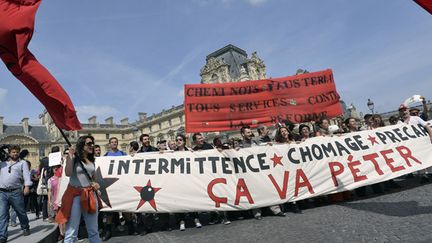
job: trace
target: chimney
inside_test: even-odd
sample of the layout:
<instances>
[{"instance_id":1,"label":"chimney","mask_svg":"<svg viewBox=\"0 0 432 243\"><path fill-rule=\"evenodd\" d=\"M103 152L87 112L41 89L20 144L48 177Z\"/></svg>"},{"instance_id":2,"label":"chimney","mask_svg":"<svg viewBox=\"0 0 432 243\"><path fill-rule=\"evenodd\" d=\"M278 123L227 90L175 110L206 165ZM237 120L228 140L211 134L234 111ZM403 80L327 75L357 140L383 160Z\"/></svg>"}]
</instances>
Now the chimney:
<instances>
[{"instance_id":1,"label":"chimney","mask_svg":"<svg viewBox=\"0 0 432 243\"><path fill-rule=\"evenodd\" d=\"M23 118L21 122L23 127L23 130L24 134L28 134L29 132L29 118Z\"/></svg>"},{"instance_id":2,"label":"chimney","mask_svg":"<svg viewBox=\"0 0 432 243\"><path fill-rule=\"evenodd\" d=\"M138 114L139 116L139 120L142 121L146 119L147 117L147 113L143 112L139 112Z\"/></svg>"},{"instance_id":3,"label":"chimney","mask_svg":"<svg viewBox=\"0 0 432 243\"><path fill-rule=\"evenodd\" d=\"M113 117L111 117L113 116L109 117L105 119L105 123L109 125L113 125Z\"/></svg>"},{"instance_id":4,"label":"chimney","mask_svg":"<svg viewBox=\"0 0 432 243\"><path fill-rule=\"evenodd\" d=\"M0 134L3 134L4 129L3 122L4 117L0 116Z\"/></svg>"},{"instance_id":5,"label":"chimney","mask_svg":"<svg viewBox=\"0 0 432 243\"><path fill-rule=\"evenodd\" d=\"M129 125L128 118L124 118L120 121L121 123L121 125Z\"/></svg>"},{"instance_id":6,"label":"chimney","mask_svg":"<svg viewBox=\"0 0 432 243\"><path fill-rule=\"evenodd\" d=\"M88 119L89 124L96 124L96 116L93 116L89 118Z\"/></svg>"}]
</instances>

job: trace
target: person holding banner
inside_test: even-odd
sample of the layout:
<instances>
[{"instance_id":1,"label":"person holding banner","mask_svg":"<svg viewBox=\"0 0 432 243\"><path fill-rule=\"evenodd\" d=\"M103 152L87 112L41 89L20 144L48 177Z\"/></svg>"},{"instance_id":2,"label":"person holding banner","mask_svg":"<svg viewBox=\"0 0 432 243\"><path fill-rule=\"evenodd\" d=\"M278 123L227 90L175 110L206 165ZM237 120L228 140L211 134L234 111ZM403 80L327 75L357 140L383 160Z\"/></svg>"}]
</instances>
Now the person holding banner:
<instances>
[{"instance_id":1,"label":"person holding banner","mask_svg":"<svg viewBox=\"0 0 432 243\"><path fill-rule=\"evenodd\" d=\"M279 126L276 133L275 140L277 143L282 144L286 143L288 144L292 142L290 133L287 127L285 126Z\"/></svg>"},{"instance_id":2,"label":"person holding banner","mask_svg":"<svg viewBox=\"0 0 432 243\"><path fill-rule=\"evenodd\" d=\"M330 130L329 131L330 123L329 119L325 118L321 118L317 123L318 127L318 131L316 132L316 136L332 136L332 134Z\"/></svg>"},{"instance_id":3,"label":"person holding banner","mask_svg":"<svg viewBox=\"0 0 432 243\"><path fill-rule=\"evenodd\" d=\"M94 154L95 157L100 157L101 155L101 149L100 145L95 145L94 148L95 153Z\"/></svg>"},{"instance_id":4,"label":"person holding banner","mask_svg":"<svg viewBox=\"0 0 432 243\"><path fill-rule=\"evenodd\" d=\"M139 139L142 144L142 146L140 150L138 151L139 153L148 152L153 152L158 151L158 149L152 146L151 147L150 140L150 136L147 134L142 134Z\"/></svg>"},{"instance_id":5,"label":"person holding banner","mask_svg":"<svg viewBox=\"0 0 432 243\"><path fill-rule=\"evenodd\" d=\"M287 127L282 125L283 126L278 126L278 127L275 138L276 143L281 144L288 144L292 143L291 136L289 131ZM292 211L295 213L302 213L301 209L299 208L297 203L296 202L292 202ZM276 207L274 206L273 205L270 209L274 212L275 208L272 209L272 207ZM283 215L275 214L278 216L282 216Z\"/></svg>"},{"instance_id":6,"label":"person holding banner","mask_svg":"<svg viewBox=\"0 0 432 243\"><path fill-rule=\"evenodd\" d=\"M174 151L193 151L193 150L187 147L186 146L186 136L185 136L182 134L177 134L176 139L176 150Z\"/></svg>"},{"instance_id":7,"label":"person holding banner","mask_svg":"<svg viewBox=\"0 0 432 243\"><path fill-rule=\"evenodd\" d=\"M194 133L192 137L193 142L195 145L195 147L193 147L194 152L195 151L203 150L207 150L214 149L214 147L206 142L205 141L205 140L201 133Z\"/></svg>"},{"instance_id":8,"label":"person holding banner","mask_svg":"<svg viewBox=\"0 0 432 243\"><path fill-rule=\"evenodd\" d=\"M309 125L305 124L302 124L299 126L300 140L302 142L310 138L311 136L311 131Z\"/></svg>"},{"instance_id":9,"label":"person holding banner","mask_svg":"<svg viewBox=\"0 0 432 243\"><path fill-rule=\"evenodd\" d=\"M240 144L241 149L242 148L246 148L259 145L257 141L253 139L254 137L254 133L253 135L252 131L249 126L244 126L240 129L240 133L243 139L242 140Z\"/></svg>"},{"instance_id":10,"label":"person holding banner","mask_svg":"<svg viewBox=\"0 0 432 243\"><path fill-rule=\"evenodd\" d=\"M417 116L411 116L409 112L408 107L403 104L401 104L398 110L399 112L399 114L402 120L401 123L403 123L411 125L420 125L424 127L429 135L431 143L432 143L432 130L423 119Z\"/></svg>"},{"instance_id":11,"label":"person holding banner","mask_svg":"<svg viewBox=\"0 0 432 243\"><path fill-rule=\"evenodd\" d=\"M359 131L358 124L357 125L357 120L355 118L351 117L347 118L344 122L346 126L347 129L347 133L354 132L355 132Z\"/></svg>"},{"instance_id":12,"label":"person holding banner","mask_svg":"<svg viewBox=\"0 0 432 243\"><path fill-rule=\"evenodd\" d=\"M124 225L125 223L125 218L124 218L122 213L120 211L119 213L113 212L103 212L102 214L101 212L103 219L103 230L102 241L106 241L112 237L113 225L113 220L118 218L120 222L119 226L118 226L120 231L124 231L123 223ZM125 152L118 149L118 140L116 137L113 137L109 138L109 146L110 150L105 153L104 156L123 156L127 155Z\"/></svg>"},{"instance_id":13,"label":"person holding banner","mask_svg":"<svg viewBox=\"0 0 432 243\"><path fill-rule=\"evenodd\" d=\"M411 116L407 106L405 104L401 104L398 109L400 118L401 118L401 121L399 121L399 124L418 125L420 125L425 128L429 136L431 142L432 144L432 130L423 119L418 116ZM428 177L428 173L427 169L422 170L423 174L420 180L421 183L426 183L430 181Z\"/></svg>"},{"instance_id":14,"label":"person holding banner","mask_svg":"<svg viewBox=\"0 0 432 243\"><path fill-rule=\"evenodd\" d=\"M258 146L258 142L256 140L252 140L254 136L249 126L244 126L240 129L240 133L243 139L241 143L241 148L247 148L249 147ZM280 207L279 205L275 205L269 207L271 211L272 211L274 215L284 217L286 216L284 212L282 212ZM260 219L262 218L261 214L262 214L260 207L256 209L252 209L252 213L253 213L255 219Z\"/></svg>"},{"instance_id":15,"label":"person holding banner","mask_svg":"<svg viewBox=\"0 0 432 243\"><path fill-rule=\"evenodd\" d=\"M372 130L373 128L373 115L371 114L365 114L363 118L364 118L365 123L366 124L359 129L361 130Z\"/></svg>"},{"instance_id":16,"label":"person holding banner","mask_svg":"<svg viewBox=\"0 0 432 243\"><path fill-rule=\"evenodd\" d=\"M96 192L100 187L98 183L94 181L95 164L94 151L94 137L87 135L79 138L76 145L76 153L73 147L69 148L69 155L66 160L65 173L70 179L68 187L62 198L61 207L56 217L57 223L61 224L66 223L66 229L64 242L69 243L76 242L77 238L81 215L84 219L88 234L89 243L99 243L100 241L98 230L98 210L102 205L99 197Z\"/></svg>"},{"instance_id":17,"label":"person holding banner","mask_svg":"<svg viewBox=\"0 0 432 243\"><path fill-rule=\"evenodd\" d=\"M179 220L179 227L180 231L184 231L186 229L185 222L186 217L188 216L192 218L195 224L196 228L200 228L203 226L202 225L199 219L199 214L196 212L185 214L187 213L178 213L174 216ZM187 147L186 146L186 138L187 137L182 134L177 134L176 139L176 150L174 151L194 151Z\"/></svg>"},{"instance_id":18,"label":"person holding banner","mask_svg":"<svg viewBox=\"0 0 432 243\"><path fill-rule=\"evenodd\" d=\"M257 140L258 144L267 143L271 142L271 139L269 135L270 129L269 131L268 127L263 124L260 124L257 128L258 135Z\"/></svg>"}]
</instances>

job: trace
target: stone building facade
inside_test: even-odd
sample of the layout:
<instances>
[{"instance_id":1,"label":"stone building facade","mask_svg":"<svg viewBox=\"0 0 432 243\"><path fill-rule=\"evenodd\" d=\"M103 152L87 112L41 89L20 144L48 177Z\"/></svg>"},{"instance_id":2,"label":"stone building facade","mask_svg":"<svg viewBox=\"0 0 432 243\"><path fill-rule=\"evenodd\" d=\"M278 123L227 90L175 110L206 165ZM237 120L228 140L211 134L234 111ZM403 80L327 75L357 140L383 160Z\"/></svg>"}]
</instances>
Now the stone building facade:
<instances>
[{"instance_id":1,"label":"stone building facade","mask_svg":"<svg viewBox=\"0 0 432 243\"><path fill-rule=\"evenodd\" d=\"M90 134L95 137L95 142L101 146L103 153L108 150L108 139L111 137L117 137L119 141L119 149L127 151L127 145L132 141L137 141L139 136L144 133L149 134L152 144L155 145L156 141L164 139L169 140L174 140L177 133L185 133L185 122L184 105L181 104L164 110L158 113L149 116L144 112L138 112L138 121L130 122L128 118L121 119L120 124L113 123L113 117L108 117L102 122L98 121L96 116L89 117L87 123L82 123L82 130L78 131L66 131L65 134L72 143L75 143L79 136ZM256 52L252 53L250 59L245 51L233 45L228 45L210 54L206 58L206 62L200 72L201 79L201 83L220 83L264 79L266 76L265 64L258 56ZM28 125L28 118L24 118L20 124L3 124L3 117L0 117L0 144L20 144L22 148L28 149L30 152L29 160L33 162L32 167L37 166L37 162L41 158L48 155L52 146L58 145L62 148L67 147L66 143L60 132L47 112L43 111L39 118L40 118L42 125ZM216 133L205 134L211 139Z\"/></svg>"},{"instance_id":2,"label":"stone building facade","mask_svg":"<svg viewBox=\"0 0 432 243\"><path fill-rule=\"evenodd\" d=\"M144 112L138 112L138 121L130 122L128 118L122 119L119 124L113 122L113 117L106 118L102 123L98 121L96 116L89 117L87 123L82 123L82 130L76 131L64 132L73 145L79 136L90 134L95 137L95 143L101 146L103 154L108 150L108 139L111 137L117 137L119 141L119 148L127 153L128 145L131 141L137 141L140 135L144 133L150 135L150 139L153 145L159 140L174 140L177 133L185 133L185 123L184 104L178 105L149 116ZM249 80L257 80L266 78L266 67L263 61L258 56L256 52L252 53L250 59L245 51L233 45L228 45L206 56L206 64L200 69L201 83L215 83L238 82ZM65 140L47 112L43 111L39 118L40 118L42 125L28 125L28 118L24 118L20 124L3 124L3 118L0 116L0 144L19 144L30 151L30 155L29 159L33 162L33 167L37 166L39 159L47 155L50 151L52 146L57 145L63 148L67 147ZM205 134L209 141L217 135L227 138L230 137L240 137L238 130L233 132L215 133L209 133Z\"/></svg>"}]
</instances>

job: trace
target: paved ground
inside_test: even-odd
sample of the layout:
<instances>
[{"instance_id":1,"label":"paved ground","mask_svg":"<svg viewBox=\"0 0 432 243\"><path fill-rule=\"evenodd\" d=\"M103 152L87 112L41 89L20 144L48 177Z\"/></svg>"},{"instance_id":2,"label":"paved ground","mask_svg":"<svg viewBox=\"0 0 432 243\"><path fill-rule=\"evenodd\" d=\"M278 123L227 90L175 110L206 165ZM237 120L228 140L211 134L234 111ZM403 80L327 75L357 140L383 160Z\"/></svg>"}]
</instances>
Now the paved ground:
<instances>
[{"instance_id":1,"label":"paved ground","mask_svg":"<svg viewBox=\"0 0 432 243\"><path fill-rule=\"evenodd\" d=\"M19 225L17 227L13 227L9 226L8 231L9 236L8 238L8 242L17 243L34 243L39 242L48 237L52 232L56 230L56 224L45 222L43 222L41 218L36 220L34 213L29 213L28 216L30 223L31 235L27 236L22 236L22 231ZM19 222L18 218L16 222Z\"/></svg>"},{"instance_id":2,"label":"paved ground","mask_svg":"<svg viewBox=\"0 0 432 243\"><path fill-rule=\"evenodd\" d=\"M183 232L176 230L169 232L165 231L148 234L144 236L116 236L107 242L126 242L130 243L137 242L326 242L392 242L396 241L409 242L432 242L432 184L420 185L417 178L398 182L405 187L401 190L347 202L316 207L304 210L302 215L290 213L284 218L269 216L260 221L253 219L238 220L229 225L219 225L205 226L200 229L188 228Z\"/></svg>"},{"instance_id":3,"label":"paved ground","mask_svg":"<svg viewBox=\"0 0 432 243\"><path fill-rule=\"evenodd\" d=\"M205 225L202 229L188 228L182 232L178 230L153 232L144 236L123 236L118 233L107 242L113 243L124 242L132 243L139 242L282 242L390 242L398 241L405 242L432 242L432 184L418 184L418 178L399 181L403 188L386 194L377 195L370 192L371 197L358 199L353 201L310 208L303 211L303 215L290 213L284 218L271 216L265 217L260 221L253 219L236 220L230 225ZM32 234L24 238L19 227L9 227L9 242L36 243L45 238L45 242L54 242L46 238L55 230L56 225L33 219L35 214L29 214ZM206 221L204 216L203 223Z\"/></svg>"}]
</instances>

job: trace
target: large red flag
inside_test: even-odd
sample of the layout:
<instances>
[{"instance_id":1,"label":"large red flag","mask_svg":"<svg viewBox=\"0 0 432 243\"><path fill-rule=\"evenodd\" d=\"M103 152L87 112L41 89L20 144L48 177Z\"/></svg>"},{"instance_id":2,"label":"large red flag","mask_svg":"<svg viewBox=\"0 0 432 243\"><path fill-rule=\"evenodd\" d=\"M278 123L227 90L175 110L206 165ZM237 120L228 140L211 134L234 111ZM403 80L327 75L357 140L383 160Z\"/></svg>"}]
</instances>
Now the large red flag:
<instances>
[{"instance_id":1,"label":"large red flag","mask_svg":"<svg viewBox=\"0 0 432 243\"><path fill-rule=\"evenodd\" d=\"M422 7L431 14L432 14L432 0L413 0Z\"/></svg>"},{"instance_id":2,"label":"large red flag","mask_svg":"<svg viewBox=\"0 0 432 243\"><path fill-rule=\"evenodd\" d=\"M35 14L42 0L0 0L0 57L14 76L22 82L39 100L44 105L57 127L66 130L77 130L81 129L81 125L77 117L75 109L68 95L57 81L44 66L42 66L28 49L28 45L33 35Z\"/></svg>"}]
</instances>

